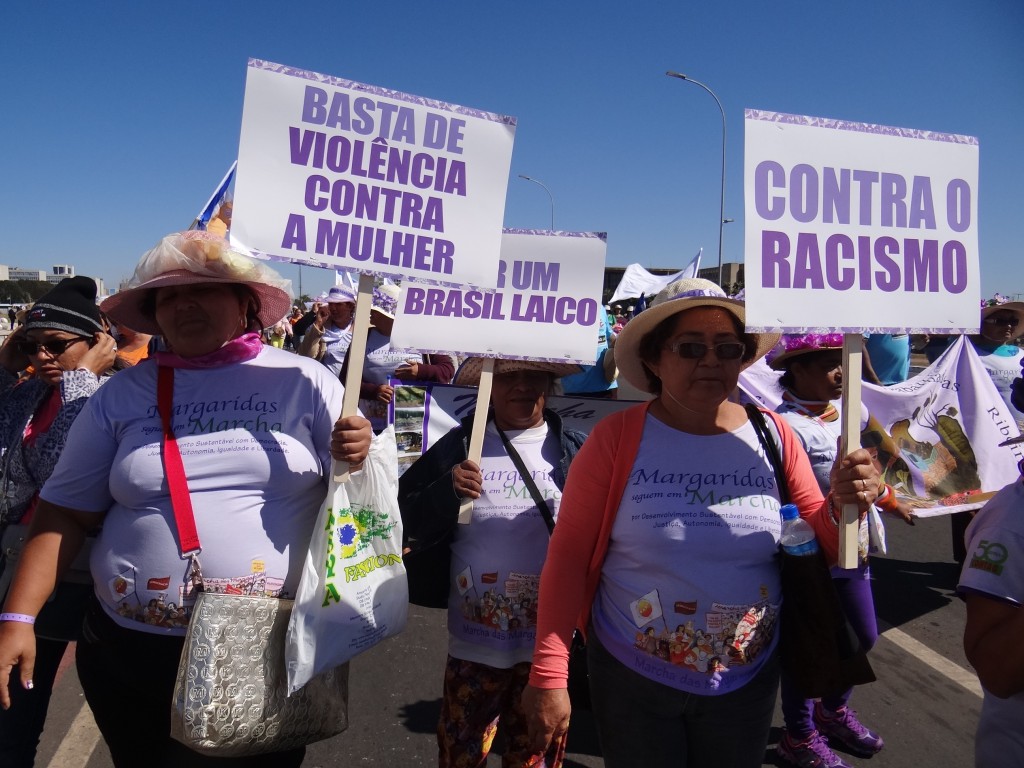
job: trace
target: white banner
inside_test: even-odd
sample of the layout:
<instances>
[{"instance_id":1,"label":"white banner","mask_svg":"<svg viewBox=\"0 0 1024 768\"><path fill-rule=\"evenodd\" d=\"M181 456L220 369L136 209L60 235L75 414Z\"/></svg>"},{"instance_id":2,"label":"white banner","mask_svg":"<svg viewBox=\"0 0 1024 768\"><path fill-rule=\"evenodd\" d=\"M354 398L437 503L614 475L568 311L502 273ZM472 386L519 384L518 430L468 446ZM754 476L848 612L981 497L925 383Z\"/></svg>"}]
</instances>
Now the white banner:
<instances>
[{"instance_id":1,"label":"white banner","mask_svg":"<svg viewBox=\"0 0 1024 768\"><path fill-rule=\"evenodd\" d=\"M605 314L601 298L606 246L604 234L506 229L502 233L500 262L496 271L497 293L465 288L446 288L405 282L390 341L393 349L429 353L455 352L460 355L542 360L593 365L596 359L598 334Z\"/></svg>"},{"instance_id":2,"label":"white banner","mask_svg":"<svg viewBox=\"0 0 1024 768\"><path fill-rule=\"evenodd\" d=\"M450 285L467 284L493 288L497 270L506 191L515 129L515 119L253 59L248 64L231 239L262 257L326 267L371 272L395 278L411 277Z\"/></svg>"},{"instance_id":3,"label":"white banner","mask_svg":"<svg viewBox=\"0 0 1024 768\"><path fill-rule=\"evenodd\" d=\"M627 266L619 283L608 303L614 303L623 299L638 298L643 295L649 300L656 295L669 284L679 279L697 277L700 266L701 249L685 268L673 274L663 276L653 274L637 263L631 264Z\"/></svg>"},{"instance_id":4,"label":"white banner","mask_svg":"<svg viewBox=\"0 0 1024 768\"><path fill-rule=\"evenodd\" d=\"M977 241L978 191L978 141L972 137L751 110L745 112L745 279L747 328L754 331L976 333L979 321L980 278Z\"/></svg>"},{"instance_id":5,"label":"white banner","mask_svg":"<svg viewBox=\"0 0 1024 768\"><path fill-rule=\"evenodd\" d=\"M862 445L873 449L886 482L895 488L899 497L910 504L921 518L978 508L992 495L1019 476L1017 464L1024 455L1024 444L1000 447L1000 443L1019 434L1011 415L967 338L961 337L926 370L904 382L886 387L863 383L862 399L870 414L869 424L862 435ZM761 361L740 374L740 388L745 395L771 409L781 403L782 391L778 383L778 374Z\"/></svg>"}]
</instances>

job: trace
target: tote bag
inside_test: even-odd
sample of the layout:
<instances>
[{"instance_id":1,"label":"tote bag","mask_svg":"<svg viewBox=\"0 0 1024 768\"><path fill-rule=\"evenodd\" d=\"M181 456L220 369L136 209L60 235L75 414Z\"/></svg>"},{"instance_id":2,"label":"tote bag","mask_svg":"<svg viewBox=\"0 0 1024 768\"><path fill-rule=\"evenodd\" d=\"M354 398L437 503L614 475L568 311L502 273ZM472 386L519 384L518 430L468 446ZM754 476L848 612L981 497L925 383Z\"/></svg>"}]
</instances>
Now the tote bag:
<instances>
[{"instance_id":1,"label":"tote bag","mask_svg":"<svg viewBox=\"0 0 1024 768\"><path fill-rule=\"evenodd\" d=\"M295 691L320 672L338 666L405 628L408 605L408 584L401 551L402 525L397 502L397 452L393 425L374 437L362 471L352 473L346 485L332 481L311 539L288 628L286 651L289 691Z\"/></svg>"}]
</instances>

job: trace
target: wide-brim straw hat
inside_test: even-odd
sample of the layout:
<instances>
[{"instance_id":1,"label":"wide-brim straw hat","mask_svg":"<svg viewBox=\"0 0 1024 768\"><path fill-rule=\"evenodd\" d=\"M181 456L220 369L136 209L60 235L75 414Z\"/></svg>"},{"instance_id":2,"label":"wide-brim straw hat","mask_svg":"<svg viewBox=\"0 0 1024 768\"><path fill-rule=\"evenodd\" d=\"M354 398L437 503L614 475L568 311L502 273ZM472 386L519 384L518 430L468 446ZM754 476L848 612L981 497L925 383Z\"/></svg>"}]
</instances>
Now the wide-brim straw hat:
<instances>
[{"instance_id":1,"label":"wide-brim straw hat","mask_svg":"<svg viewBox=\"0 0 1024 768\"><path fill-rule=\"evenodd\" d=\"M529 360L505 359L495 359L494 370L495 375L525 370L546 372L552 374L556 379L581 372L582 368L577 364ZM464 361L455 374L452 383L457 385L478 387L485 358L481 357L469 357Z\"/></svg>"},{"instance_id":2,"label":"wide-brim straw hat","mask_svg":"<svg viewBox=\"0 0 1024 768\"><path fill-rule=\"evenodd\" d=\"M621 375L633 386L645 392L651 392L644 366L639 355L639 347L644 336L668 318L681 312L700 307L718 307L726 310L738 319L741 325L745 326L745 306L742 301L730 299L718 285L710 281L698 278L683 278L668 285L653 299L647 309L632 318L618 335L615 344L615 358ZM781 337L778 333L750 333L756 341L756 350L754 356L743 364L744 369L768 353Z\"/></svg>"},{"instance_id":3,"label":"wide-brim straw hat","mask_svg":"<svg viewBox=\"0 0 1024 768\"><path fill-rule=\"evenodd\" d=\"M783 335L779 342L767 355L766 361L773 370L784 370L792 359L806 354L823 351L841 350L843 346L843 334L791 334Z\"/></svg>"},{"instance_id":4,"label":"wide-brim straw hat","mask_svg":"<svg viewBox=\"0 0 1024 768\"><path fill-rule=\"evenodd\" d=\"M256 317L264 327L270 327L290 313L292 306L291 281L283 278L266 264L247 255L216 234L197 229L168 235L156 246L142 256L127 287L103 301L99 308L116 323L125 325L139 332L154 335L163 334L154 318L141 309L151 291L160 287L204 283L244 284L258 299L260 306Z\"/></svg>"}]
</instances>

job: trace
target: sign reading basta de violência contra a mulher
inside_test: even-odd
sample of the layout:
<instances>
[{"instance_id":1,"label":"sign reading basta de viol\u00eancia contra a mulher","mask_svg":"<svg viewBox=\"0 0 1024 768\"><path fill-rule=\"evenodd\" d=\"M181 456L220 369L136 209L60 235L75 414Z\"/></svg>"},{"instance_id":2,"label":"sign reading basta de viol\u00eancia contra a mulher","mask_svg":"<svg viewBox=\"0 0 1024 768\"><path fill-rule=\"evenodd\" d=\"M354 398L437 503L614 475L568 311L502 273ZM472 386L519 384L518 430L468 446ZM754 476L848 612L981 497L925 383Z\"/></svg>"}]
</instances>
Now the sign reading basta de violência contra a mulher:
<instances>
[{"instance_id":1,"label":"sign reading basta de viol\u00eancia contra a mulher","mask_svg":"<svg viewBox=\"0 0 1024 768\"><path fill-rule=\"evenodd\" d=\"M745 274L748 329L755 331L914 332L976 333L979 322L980 277L977 239L978 191L978 141L974 137L753 110L745 111Z\"/></svg>"},{"instance_id":2,"label":"sign reading basta de viol\u00eancia contra a mulher","mask_svg":"<svg viewBox=\"0 0 1024 768\"><path fill-rule=\"evenodd\" d=\"M454 285L467 284L493 289L498 267L506 192L516 119L254 59L248 64L231 235L233 241L264 258Z\"/></svg>"}]
</instances>

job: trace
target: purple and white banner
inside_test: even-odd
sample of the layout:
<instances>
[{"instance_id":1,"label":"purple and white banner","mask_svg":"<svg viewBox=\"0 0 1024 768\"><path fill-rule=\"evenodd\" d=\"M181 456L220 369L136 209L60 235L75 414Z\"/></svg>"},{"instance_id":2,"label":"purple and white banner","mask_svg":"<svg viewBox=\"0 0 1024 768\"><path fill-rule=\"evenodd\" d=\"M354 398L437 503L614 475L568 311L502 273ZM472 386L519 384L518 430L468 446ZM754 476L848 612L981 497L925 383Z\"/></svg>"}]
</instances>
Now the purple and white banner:
<instances>
[{"instance_id":1,"label":"purple and white banner","mask_svg":"<svg viewBox=\"0 0 1024 768\"><path fill-rule=\"evenodd\" d=\"M237 172L232 239L261 257L325 267L370 272L396 278L409 277L448 285L469 284L493 289L497 271L506 192L516 119L254 59L248 65Z\"/></svg>"},{"instance_id":2,"label":"purple and white banner","mask_svg":"<svg viewBox=\"0 0 1024 768\"><path fill-rule=\"evenodd\" d=\"M814 332L977 332L980 279L978 252L978 141L973 137L752 110L745 110L745 228L747 327L753 331Z\"/></svg>"},{"instance_id":3,"label":"purple and white banner","mask_svg":"<svg viewBox=\"0 0 1024 768\"><path fill-rule=\"evenodd\" d=\"M894 487L899 497L909 503L921 518L980 508L993 494L1020 476L1016 465L1024 455L1024 444L1000 447L1000 443L1019 434L1015 422L967 338L961 336L942 356L922 372L904 382L886 387L863 383L862 398L870 416L861 444L874 450L885 481ZM747 397L769 408L776 408L783 397L778 374L761 361L740 374L740 389Z\"/></svg>"},{"instance_id":4,"label":"purple and white banner","mask_svg":"<svg viewBox=\"0 0 1024 768\"><path fill-rule=\"evenodd\" d=\"M392 402L391 419L394 424L399 453L399 472L401 473L425 451L473 412L477 401L477 388L442 384L403 384L393 380L395 395ZM588 433L599 420L612 413L635 404L633 401L584 398L568 396L553 396L547 399L547 406L559 414L565 427Z\"/></svg>"},{"instance_id":5,"label":"purple and white banner","mask_svg":"<svg viewBox=\"0 0 1024 768\"><path fill-rule=\"evenodd\" d=\"M425 285L410 281L405 282L392 333L392 348L425 353L455 352L459 355L540 360L591 365L596 361L598 336L603 328L605 311L601 302L606 246L604 234L533 230L506 229L502 232L500 260L496 270L497 292L488 292L465 287L450 288Z\"/></svg>"}]
</instances>

